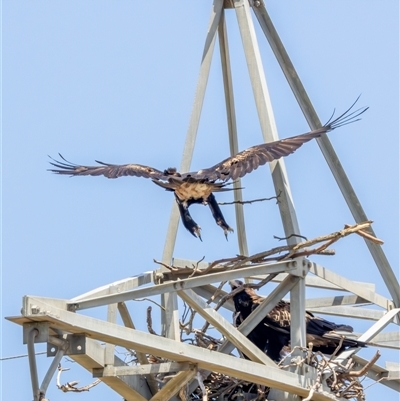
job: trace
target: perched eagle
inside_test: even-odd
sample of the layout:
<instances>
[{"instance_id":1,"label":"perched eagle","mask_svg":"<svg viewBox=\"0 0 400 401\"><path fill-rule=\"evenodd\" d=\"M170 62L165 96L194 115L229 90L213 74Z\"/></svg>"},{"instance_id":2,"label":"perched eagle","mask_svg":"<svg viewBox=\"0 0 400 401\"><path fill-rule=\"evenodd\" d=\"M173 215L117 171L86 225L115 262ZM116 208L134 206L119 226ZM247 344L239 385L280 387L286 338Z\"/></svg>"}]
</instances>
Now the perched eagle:
<instances>
[{"instance_id":1,"label":"perched eagle","mask_svg":"<svg viewBox=\"0 0 400 401\"><path fill-rule=\"evenodd\" d=\"M54 173L73 176L83 176L87 175L96 176L102 175L108 178L118 178L124 176L132 176L149 178L156 184L174 193L181 217L182 222L185 227L193 236L201 238L201 228L192 218L188 209L193 203L208 205L216 222L223 230L226 237L228 232L234 231L226 222L213 193L217 192L233 190L232 188L226 188L229 180L234 181L267 163L289 155L296 151L303 144L341 126L357 121L359 116L367 110L367 107L350 112L355 102L348 110L337 118L320 128L304 134L268 143L265 143L251 147L231 157L227 158L214 166L194 172L180 173L174 168L169 168L163 171L158 170L152 167L136 164L115 165L97 161L98 166L87 166L79 165L69 162L60 154L61 161L52 158L50 164L58 169L48 169Z\"/></svg>"},{"instance_id":2,"label":"perched eagle","mask_svg":"<svg viewBox=\"0 0 400 401\"><path fill-rule=\"evenodd\" d=\"M290 339L290 328L291 322L290 303L281 300L253 330L247 337L259 348L267 354L273 360L278 362L281 358L281 354L282 348L289 345ZM305 317L306 321L306 340L308 345L312 341L314 351L320 351L325 354L332 354L338 346L343 337L343 342L340 351L352 347L365 347L366 343L350 338L345 337L345 333L348 335L354 331L351 326L333 323L306 311ZM243 287L243 290L234 295L233 300L237 314L236 321L237 326L241 324L251 313L251 312L261 304L264 298L256 294L254 290L250 288ZM232 291L238 289L243 286L243 282L239 280L231 280L230 284Z\"/></svg>"}]
</instances>

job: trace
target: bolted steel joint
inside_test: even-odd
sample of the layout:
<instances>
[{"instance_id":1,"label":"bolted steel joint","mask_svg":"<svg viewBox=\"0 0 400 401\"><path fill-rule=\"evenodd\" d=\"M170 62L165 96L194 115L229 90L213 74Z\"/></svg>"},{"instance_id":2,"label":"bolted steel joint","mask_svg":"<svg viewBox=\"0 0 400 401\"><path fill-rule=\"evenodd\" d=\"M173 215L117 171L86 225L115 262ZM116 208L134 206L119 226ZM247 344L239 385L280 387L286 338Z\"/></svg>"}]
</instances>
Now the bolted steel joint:
<instances>
[{"instance_id":1,"label":"bolted steel joint","mask_svg":"<svg viewBox=\"0 0 400 401\"><path fill-rule=\"evenodd\" d=\"M40 308L36 305L32 305L31 308L31 314L39 314L40 312Z\"/></svg>"}]
</instances>

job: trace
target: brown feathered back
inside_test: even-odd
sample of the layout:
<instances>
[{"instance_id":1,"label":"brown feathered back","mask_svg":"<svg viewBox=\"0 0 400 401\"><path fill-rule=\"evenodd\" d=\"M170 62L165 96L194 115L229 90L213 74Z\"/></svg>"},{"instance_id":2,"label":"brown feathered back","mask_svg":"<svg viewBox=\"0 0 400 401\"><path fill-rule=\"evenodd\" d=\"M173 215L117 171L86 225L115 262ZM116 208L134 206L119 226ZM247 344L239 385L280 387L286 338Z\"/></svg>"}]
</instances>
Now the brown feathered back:
<instances>
[{"instance_id":1,"label":"brown feathered back","mask_svg":"<svg viewBox=\"0 0 400 401\"><path fill-rule=\"evenodd\" d=\"M291 316L290 307L290 303L283 301L279 301L277 305L269 312L250 334L248 338L274 360L279 360L282 347L288 345L290 340ZM332 354L343 339L341 349L345 349L351 347L365 346L365 343L349 338L344 337L342 332L352 333L353 327L346 325L340 325L316 316L306 310L305 314L306 326L306 336L307 346L311 341L315 350L328 354ZM233 296L236 311L241 314L236 318L239 323L243 322L251 313L255 309L263 302L265 298L257 294L253 289L244 287L243 290ZM242 281L236 280L230 282L232 290L236 290L243 286Z\"/></svg>"}]
</instances>

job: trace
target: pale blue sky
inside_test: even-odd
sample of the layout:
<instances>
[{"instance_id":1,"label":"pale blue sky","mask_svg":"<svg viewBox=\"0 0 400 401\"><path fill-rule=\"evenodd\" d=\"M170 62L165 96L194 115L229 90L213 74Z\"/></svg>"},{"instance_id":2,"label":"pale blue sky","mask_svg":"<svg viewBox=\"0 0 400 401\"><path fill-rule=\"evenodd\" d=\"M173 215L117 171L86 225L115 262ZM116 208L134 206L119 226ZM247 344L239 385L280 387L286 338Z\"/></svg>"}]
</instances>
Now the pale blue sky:
<instances>
[{"instance_id":1,"label":"pale blue sky","mask_svg":"<svg viewBox=\"0 0 400 401\"><path fill-rule=\"evenodd\" d=\"M173 197L145 179L123 178L113 181L102 178L80 177L72 179L49 174L47 154L54 156L59 152L75 163L90 164L96 159L112 163L142 163L161 169L171 166L179 167L194 94L212 1L135 2L131 1L2 1L2 234L2 316L19 315L23 295L30 294L61 298L70 298L96 287L156 268L152 260L161 258ZM331 141L378 236L385 241L383 248L397 275L399 266L399 77L398 2L394 0L308 1L267 1L267 9L322 121L329 119L333 108L343 112L361 92L360 105L371 106L361 121L330 133ZM285 160L302 233L310 238L337 230L354 221L316 143L312 142ZM229 155L223 89L217 48L209 81L192 167L198 169L211 166ZM240 149L259 143L262 139L234 12L229 10L226 14L232 63ZM309 130L262 32L256 28L280 137L292 136ZM236 236L230 235L228 243L205 207L193 206L190 211L202 228L203 242L196 240L180 225L174 256L179 258L211 260L233 256L238 252ZM350 279L376 283L377 292L385 296L389 294L363 241L355 235L335 245L337 256L314 259ZM274 202L245 206L246 224L250 254L279 245L272 235L283 236L278 210ZM26 358L2 362L2 396L6 399L32 399L28 363ZM244 178L244 199L272 196L273 189L267 166ZM21 328L2 319L2 357L26 353ZM121 399L104 384L78 396L82 401ZM92 377L76 364L65 363L72 371L63 378L89 383ZM393 391L377 385L366 391L370 400L396 396ZM145 304L136 305L135 323L145 331ZM40 355L38 362L40 381L52 360ZM53 400L71 397L60 393L52 382L46 397ZM234 207L223 206L227 222L235 228ZM357 332L365 331L373 323L354 320L352 324ZM384 350L382 360L396 360L398 353ZM365 350L361 355L369 358L375 350ZM228 194L217 198L228 201L232 195ZM104 319L103 310L94 315ZM310 296L322 295L309 291Z\"/></svg>"}]
</instances>

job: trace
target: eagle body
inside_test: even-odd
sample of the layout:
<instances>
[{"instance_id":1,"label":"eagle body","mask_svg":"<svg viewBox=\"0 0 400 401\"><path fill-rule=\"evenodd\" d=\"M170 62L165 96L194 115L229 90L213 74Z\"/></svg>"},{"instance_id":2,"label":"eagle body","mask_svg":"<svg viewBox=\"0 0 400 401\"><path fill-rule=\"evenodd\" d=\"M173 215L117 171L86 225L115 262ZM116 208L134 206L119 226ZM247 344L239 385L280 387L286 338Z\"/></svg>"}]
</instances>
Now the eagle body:
<instances>
[{"instance_id":1,"label":"eagle body","mask_svg":"<svg viewBox=\"0 0 400 401\"><path fill-rule=\"evenodd\" d=\"M141 177L150 179L159 186L174 193L183 224L193 236L201 238L201 228L192 218L188 209L192 204L201 204L208 205L216 222L223 230L226 238L228 232L234 231L226 222L213 193L234 190L225 186L253 171L260 166L291 154L305 143L343 125L358 121L358 117L368 109L366 108L359 109L351 112L355 102L347 111L334 120L330 121L322 127L304 134L254 146L242 151L235 155L227 158L211 167L188 173L180 173L174 168L169 168L161 171L149 166L138 164L130 164L118 165L101 162L96 160L98 164L94 166L85 166L72 163L59 154L61 160L51 159L50 164L55 167L48 170L59 175L81 176L104 176L111 179L127 176Z\"/></svg>"},{"instance_id":2,"label":"eagle body","mask_svg":"<svg viewBox=\"0 0 400 401\"><path fill-rule=\"evenodd\" d=\"M173 177L175 178L169 178L167 182L152 180L155 184L166 189L168 191L173 191L181 203L186 207L194 203L200 203L207 204L208 197L214 192L229 191L233 189L223 188L228 184L224 183L217 183L204 179L196 179L192 177L188 177L183 179Z\"/></svg>"},{"instance_id":3,"label":"eagle body","mask_svg":"<svg viewBox=\"0 0 400 401\"><path fill-rule=\"evenodd\" d=\"M192 182L190 183L184 182L181 186L177 187L175 191L176 196L187 206L187 202L191 199L194 202L201 201L206 205L208 197L209 197L213 191L213 184Z\"/></svg>"},{"instance_id":4,"label":"eagle body","mask_svg":"<svg viewBox=\"0 0 400 401\"><path fill-rule=\"evenodd\" d=\"M230 188L224 188L228 183L218 183L204 179L197 179L189 176L184 178L179 178L173 177L169 178L167 182L152 180L155 184L164 188L168 191L174 191L175 197L184 227L190 232L201 239L200 227L192 218L188 210L192 204L199 204L208 205L216 222L224 231L226 237L228 232L233 232L233 230L226 222L213 193L233 190Z\"/></svg>"},{"instance_id":5,"label":"eagle body","mask_svg":"<svg viewBox=\"0 0 400 401\"><path fill-rule=\"evenodd\" d=\"M253 330L248 337L253 343L275 361L280 361L282 348L290 345L290 330L291 322L290 303L281 300L263 319ZM339 351L352 347L364 347L366 343L344 336L353 332L353 327L328 321L311 313L306 311L305 315L306 325L306 341L313 344L313 351L319 351L325 354L332 354L343 340L341 347ZM244 287L240 279L229 282L233 291L243 287L243 290L233 296L236 314L236 324L237 326L244 322L247 317L263 302L264 298L255 293L253 289Z\"/></svg>"}]
</instances>

